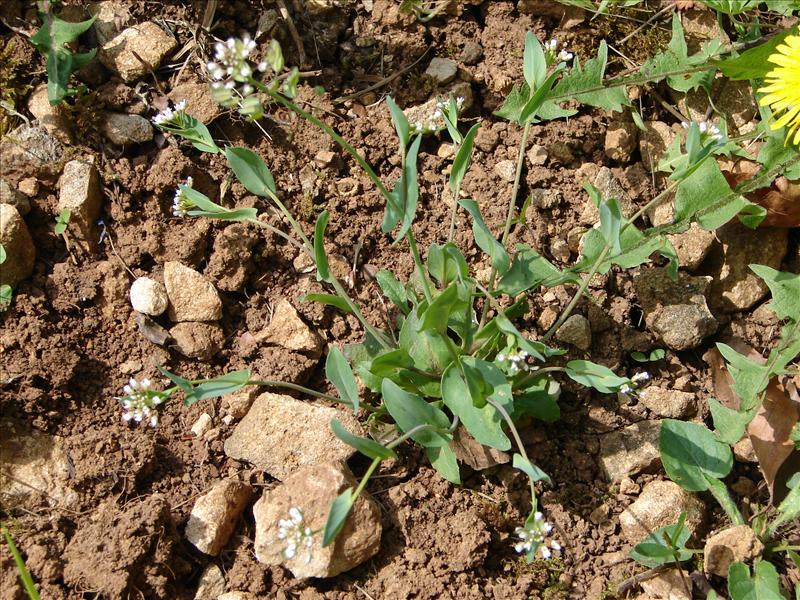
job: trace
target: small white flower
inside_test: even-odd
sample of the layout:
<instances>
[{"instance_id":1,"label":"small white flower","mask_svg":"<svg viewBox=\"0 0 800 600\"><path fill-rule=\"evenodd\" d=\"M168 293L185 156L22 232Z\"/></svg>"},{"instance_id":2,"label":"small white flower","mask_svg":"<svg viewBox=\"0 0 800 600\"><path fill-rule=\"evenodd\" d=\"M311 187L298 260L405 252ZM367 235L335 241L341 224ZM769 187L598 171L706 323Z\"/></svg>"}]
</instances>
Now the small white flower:
<instances>
[{"instance_id":1,"label":"small white flower","mask_svg":"<svg viewBox=\"0 0 800 600\"><path fill-rule=\"evenodd\" d=\"M549 559L552 555L551 549L554 551L560 551L562 546L556 541L551 539L549 549L545 542L547 536L553 531L553 526L545 521L542 513L537 511L534 515L533 522L526 525L526 527L517 527L515 533L521 541L515 544L514 548L517 553L529 553L533 550L540 550L541 554L545 559Z\"/></svg>"},{"instance_id":2,"label":"small white flower","mask_svg":"<svg viewBox=\"0 0 800 600\"><path fill-rule=\"evenodd\" d=\"M550 549L546 546L545 545L541 545L540 547L541 553L544 559L548 559L551 558L551 553Z\"/></svg>"},{"instance_id":3,"label":"small white flower","mask_svg":"<svg viewBox=\"0 0 800 600\"><path fill-rule=\"evenodd\" d=\"M173 200L173 206L172 211L174 216L179 217L185 217L190 209L194 208L194 204L186 197L186 195L179 185L176 189ZM186 178L184 185L189 188L193 187L193 179L191 176Z\"/></svg>"},{"instance_id":4,"label":"small white flower","mask_svg":"<svg viewBox=\"0 0 800 600\"><path fill-rule=\"evenodd\" d=\"M649 381L651 377L648 372L642 372L634 375L630 380L635 384L640 384Z\"/></svg>"},{"instance_id":5,"label":"small white flower","mask_svg":"<svg viewBox=\"0 0 800 600\"><path fill-rule=\"evenodd\" d=\"M314 533L310 527L306 526L304 516L300 508L293 506L288 510L289 519L280 519L278 522L278 529L277 538L286 541L282 555L285 560L291 560L297 556L298 547L305 547L306 551L306 563L310 562L313 556L312 550L314 543Z\"/></svg>"},{"instance_id":6,"label":"small white flower","mask_svg":"<svg viewBox=\"0 0 800 600\"><path fill-rule=\"evenodd\" d=\"M151 427L156 427L158 423L158 415L154 408L165 401L166 397L162 392L158 392L151 389L151 381L146 378L140 382L131 377L128 384L123 387L125 396L119 399L123 409L122 420L126 423L132 422L139 423L147 421Z\"/></svg>"},{"instance_id":7,"label":"small white flower","mask_svg":"<svg viewBox=\"0 0 800 600\"><path fill-rule=\"evenodd\" d=\"M572 53L562 49L558 56L559 61L565 62L569 62L573 59L573 55Z\"/></svg>"}]
</instances>

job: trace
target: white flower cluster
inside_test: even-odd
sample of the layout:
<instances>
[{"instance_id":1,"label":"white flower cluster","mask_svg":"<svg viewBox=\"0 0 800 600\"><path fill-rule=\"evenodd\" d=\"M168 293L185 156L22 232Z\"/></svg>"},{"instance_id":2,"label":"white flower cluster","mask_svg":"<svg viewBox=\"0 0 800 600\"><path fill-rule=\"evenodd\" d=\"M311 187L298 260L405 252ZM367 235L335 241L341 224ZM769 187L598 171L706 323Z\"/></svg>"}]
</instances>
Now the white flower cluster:
<instances>
[{"instance_id":1,"label":"white flower cluster","mask_svg":"<svg viewBox=\"0 0 800 600\"><path fill-rule=\"evenodd\" d=\"M546 537L552 532L553 526L544 520L542 513L537 511L534 515L534 522L524 527L519 527L514 531L521 541L515 544L514 548L517 553L528 553L532 550L539 549L543 558L548 560L552 555L552 551L561 551L561 545L555 540L551 540L548 546L545 542Z\"/></svg>"},{"instance_id":2,"label":"white flower cluster","mask_svg":"<svg viewBox=\"0 0 800 600\"><path fill-rule=\"evenodd\" d=\"M622 385L619 390L619 393L625 396L636 396L636 391L640 388L652 378L648 372L642 372L634 375L631 379L631 383Z\"/></svg>"},{"instance_id":3,"label":"white flower cluster","mask_svg":"<svg viewBox=\"0 0 800 600\"><path fill-rule=\"evenodd\" d=\"M194 205L186 196L179 185L174 194L172 213L175 217L186 217L187 211L194 207ZM193 185L193 178L190 176L186 178L184 185L191 188Z\"/></svg>"},{"instance_id":4,"label":"white flower cluster","mask_svg":"<svg viewBox=\"0 0 800 600\"><path fill-rule=\"evenodd\" d=\"M573 58L573 54L564 49L557 53L558 45L557 39L553 38L549 42L545 42L543 46L548 64L552 64L556 62L570 62Z\"/></svg>"},{"instance_id":5,"label":"white flower cluster","mask_svg":"<svg viewBox=\"0 0 800 600\"><path fill-rule=\"evenodd\" d=\"M312 558L312 552L314 532L307 526L301 509L297 507L291 507L289 510L289 519L282 519L278 521L278 538L286 542L286 546L282 553L284 560L290 560L297 556L298 549L305 547L307 552L306 563L310 562Z\"/></svg>"},{"instance_id":6,"label":"white flower cluster","mask_svg":"<svg viewBox=\"0 0 800 600\"><path fill-rule=\"evenodd\" d=\"M122 417L123 422L133 422L137 424L148 422L151 427L156 427L158 423L158 414L155 409L166 400L166 395L151 389L151 381L146 377L140 382L131 377L128 384L124 386L123 390L126 395L120 399L124 411Z\"/></svg>"},{"instance_id":7,"label":"white flower cluster","mask_svg":"<svg viewBox=\"0 0 800 600\"><path fill-rule=\"evenodd\" d=\"M522 371L529 372L531 368L527 361L529 353L523 350L521 350L516 353L511 354L499 353L496 357L496 362L500 363L500 366L504 367L508 375L513 376Z\"/></svg>"},{"instance_id":8,"label":"white flower cluster","mask_svg":"<svg viewBox=\"0 0 800 600\"><path fill-rule=\"evenodd\" d=\"M239 106L242 100L252 95L255 90L250 81L255 71L249 60L249 56L256 47L256 42L246 34L242 39L230 38L225 42L218 42L215 46L215 60L208 63L206 67L213 81L212 87L216 100L224 106L229 107ZM258 71L265 72L268 68L267 61L262 61L254 69ZM238 96L234 98L234 92Z\"/></svg>"},{"instance_id":9,"label":"white flower cluster","mask_svg":"<svg viewBox=\"0 0 800 600\"><path fill-rule=\"evenodd\" d=\"M410 131L411 135L424 134L430 133L436 131L445 127L444 112L449 108L449 100L438 98L434 106L433 112L425 117L414 122L410 123ZM456 107L460 111L464 103L464 97L456 97Z\"/></svg>"},{"instance_id":10,"label":"white flower cluster","mask_svg":"<svg viewBox=\"0 0 800 600\"><path fill-rule=\"evenodd\" d=\"M167 107L155 116L152 120L156 125L161 126L172 124L178 124L181 115L185 110L187 106L187 101L184 99L175 104L173 108Z\"/></svg>"},{"instance_id":11,"label":"white flower cluster","mask_svg":"<svg viewBox=\"0 0 800 600\"><path fill-rule=\"evenodd\" d=\"M716 125L704 120L697 122L697 124L701 134L718 141L722 141L724 136ZM691 123L685 122L680 123L684 129L688 129Z\"/></svg>"}]
</instances>

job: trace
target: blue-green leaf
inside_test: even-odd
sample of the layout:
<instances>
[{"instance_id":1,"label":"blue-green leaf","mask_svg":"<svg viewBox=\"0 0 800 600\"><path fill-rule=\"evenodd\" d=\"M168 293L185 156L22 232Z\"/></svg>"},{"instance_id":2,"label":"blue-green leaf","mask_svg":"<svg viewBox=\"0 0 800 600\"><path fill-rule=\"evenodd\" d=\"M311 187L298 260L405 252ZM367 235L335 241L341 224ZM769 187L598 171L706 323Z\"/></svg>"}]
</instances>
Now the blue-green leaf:
<instances>
[{"instance_id":1,"label":"blue-green leaf","mask_svg":"<svg viewBox=\"0 0 800 600\"><path fill-rule=\"evenodd\" d=\"M609 394L618 392L622 386L631 383L628 378L620 377L608 368L604 366L585 360L574 360L568 362L565 367L565 374L575 381L585 386L593 388L603 393Z\"/></svg>"},{"instance_id":2,"label":"blue-green leaf","mask_svg":"<svg viewBox=\"0 0 800 600\"><path fill-rule=\"evenodd\" d=\"M317 280L331 283L333 279L330 269L325 249L324 242L325 230L330 216L328 211L324 210L318 216L315 227L314 240L314 255L317 272Z\"/></svg>"},{"instance_id":3,"label":"blue-green leaf","mask_svg":"<svg viewBox=\"0 0 800 600\"><path fill-rule=\"evenodd\" d=\"M451 192L455 194L456 190L460 188L461 183L467 171L473 149L474 140L480 127L480 123L476 123L470 129L462 141L459 147L453 162L449 179L449 185Z\"/></svg>"},{"instance_id":4,"label":"blue-green leaf","mask_svg":"<svg viewBox=\"0 0 800 600\"><path fill-rule=\"evenodd\" d=\"M354 435L347 430L337 419L332 419L330 425L332 430L336 436L348 445L354 448L359 452L372 459L377 459L384 460L397 457L393 450L382 445L370 439Z\"/></svg>"},{"instance_id":5,"label":"blue-green leaf","mask_svg":"<svg viewBox=\"0 0 800 600\"><path fill-rule=\"evenodd\" d=\"M552 484L551 478L543 471L538 467L532 463L526 458L519 454L515 453L513 456L513 467L522 471L527 475L532 482L545 481Z\"/></svg>"},{"instance_id":6,"label":"blue-green leaf","mask_svg":"<svg viewBox=\"0 0 800 600\"><path fill-rule=\"evenodd\" d=\"M327 378L336 388L339 395L342 400L353 408L354 413L357 413L359 404L359 398L357 385L354 374L348 361L339 349L335 346L329 351L325 368Z\"/></svg>"},{"instance_id":7,"label":"blue-green leaf","mask_svg":"<svg viewBox=\"0 0 800 600\"><path fill-rule=\"evenodd\" d=\"M330 545L341 531L349 515L355 500L353 488L348 488L335 499L331 506L323 533L323 547Z\"/></svg>"},{"instance_id":8,"label":"blue-green leaf","mask_svg":"<svg viewBox=\"0 0 800 600\"><path fill-rule=\"evenodd\" d=\"M510 267L510 259L504 247L493 235L483 220L478 207L477 202L471 199L460 199L459 204L464 207L473 218L472 230L475 243L491 258L493 266L501 276L505 274Z\"/></svg>"},{"instance_id":9,"label":"blue-green leaf","mask_svg":"<svg viewBox=\"0 0 800 600\"><path fill-rule=\"evenodd\" d=\"M227 147L224 152L230 166L239 180L248 191L258 196L267 197L276 197L277 191L273 176L264 162L255 152L243 147Z\"/></svg>"},{"instance_id":10,"label":"blue-green leaf","mask_svg":"<svg viewBox=\"0 0 800 600\"><path fill-rule=\"evenodd\" d=\"M404 287L391 272L385 269L381 269L376 273L375 278L379 286L386 297L405 314L409 313L408 298Z\"/></svg>"},{"instance_id":11,"label":"blue-green leaf","mask_svg":"<svg viewBox=\"0 0 800 600\"><path fill-rule=\"evenodd\" d=\"M669 419L663 419L661 426L659 442L662 463L670 479L685 489L691 491L705 491L713 484L713 480L718 480L727 476L732 467L732 454L729 446L717 440L713 433L704 426L700 424Z\"/></svg>"},{"instance_id":12,"label":"blue-green leaf","mask_svg":"<svg viewBox=\"0 0 800 600\"><path fill-rule=\"evenodd\" d=\"M352 312L352 309L345 299L337 295L322 293L312 293L304 295L300 299L301 302L316 302L327 305L333 306L345 312Z\"/></svg>"},{"instance_id":13,"label":"blue-green leaf","mask_svg":"<svg viewBox=\"0 0 800 600\"><path fill-rule=\"evenodd\" d=\"M398 429L403 432L409 432L421 425L428 425L429 427L416 431L411 437L415 441L425 447L445 447L453 437L448 431L450 424L445 413L419 396L403 390L391 380L384 378L381 389L385 406L397 425Z\"/></svg>"}]
</instances>

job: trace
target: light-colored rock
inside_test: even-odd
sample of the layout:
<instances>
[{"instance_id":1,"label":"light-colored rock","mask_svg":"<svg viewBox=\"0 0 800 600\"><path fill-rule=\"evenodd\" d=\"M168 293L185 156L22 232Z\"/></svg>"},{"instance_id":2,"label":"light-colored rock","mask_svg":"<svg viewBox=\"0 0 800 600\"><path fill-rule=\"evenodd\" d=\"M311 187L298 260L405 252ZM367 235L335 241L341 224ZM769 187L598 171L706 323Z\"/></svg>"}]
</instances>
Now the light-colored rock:
<instances>
[{"instance_id":1,"label":"light-colored rock","mask_svg":"<svg viewBox=\"0 0 800 600\"><path fill-rule=\"evenodd\" d=\"M218 596L216 600L260 600L256 595L249 592L241 591L230 591Z\"/></svg>"},{"instance_id":2,"label":"light-colored rock","mask_svg":"<svg viewBox=\"0 0 800 600\"><path fill-rule=\"evenodd\" d=\"M651 121L646 123L647 130L640 135L639 147L643 165L650 172L655 172L658 164L664 153L678 133L665 123L658 121Z\"/></svg>"},{"instance_id":3,"label":"light-colored rock","mask_svg":"<svg viewBox=\"0 0 800 600\"><path fill-rule=\"evenodd\" d=\"M511 459L507 453L481 444L477 441L467 432L465 428L460 426L455 430L453 440L448 444L456 456L457 460L467 465L475 470L481 470L508 463Z\"/></svg>"},{"instance_id":4,"label":"light-colored rock","mask_svg":"<svg viewBox=\"0 0 800 600\"><path fill-rule=\"evenodd\" d=\"M252 495L253 491L250 485L235 479L227 479L216 483L207 493L197 499L191 512L186 527L185 535L188 541L203 553L214 556L218 555L227 542L239 517L244 510Z\"/></svg>"},{"instance_id":5,"label":"light-colored rock","mask_svg":"<svg viewBox=\"0 0 800 600\"><path fill-rule=\"evenodd\" d=\"M709 299L713 308L727 312L734 312L748 309L765 296L769 290L766 284L749 268L750 264L766 265L775 269L779 269L788 247L788 228L759 228L753 231L737 222L731 222L716 230L716 236L721 246L721 252L711 253L702 273L712 276L713 280L709 289Z\"/></svg>"},{"instance_id":6,"label":"light-colored rock","mask_svg":"<svg viewBox=\"0 0 800 600\"><path fill-rule=\"evenodd\" d=\"M150 121L138 115L109 112L105 114L101 122L102 130L107 139L113 143L120 146L130 144L147 142L153 140L153 129Z\"/></svg>"},{"instance_id":7,"label":"light-colored rock","mask_svg":"<svg viewBox=\"0 0 800 600\"><path fill-rule=\"evenodd\" d=\"M146 277L140 277L135 280L131 286L129 294L131 304L134 310L141 313L156 316L161 315L167 308L169 302L165 286L161 283L153 279Z\"/></svg>"},{"instance_id":8,"label":"light-colored rock","mask_svg":"<svg viewBox=\"0 0 800 600\"><path fill-rule=\"evenodd\" d=\"M31 275L34 265L36 253L32 238L22 217L15 207L9 204L0 204L0 241L6 253L6 261L0 265L0 285L9 285L13 287L19 282Z\"/></svg>"},{"instance_id":9,"label":"light-colored rock","mask_svg":"<svg viewBox=\"0 0 800 600\"><path fill-rule=\"evenodd\" d=\"M699 267L716 243L716 237L714 232L704 230L696 223L692 223L687 231L683 233L668 235L667 238L673 246L676 252L680 266L685 268L690 271L694 271Z\"/></svg>"},{"instance_id":10,"label":"light-colored rock","mask_svg":"<svg viewBox=\"0 0 800 600\"><path fill-rule=\"evenodd\" d=\"M531 198L530 206L540 209L551 209L557 206L561 203L563 198L560 190L553 188L535 188L530 190Z\"/></svg>"},{"instance_id":11,"label":"light-colored rock","mask_svg":"<svg viewBox=\"0 0 800 600\"><path fill-rule=\"evenodd\" d=\"M2 176L12 184L26 177L35 176L50 177L60 172L62 167L64 155L64 148L61 142L55 137L41 124L31 126L23 124L7 134L0 141L0 163L2 167Z\"/></svg>"},{"instance_id":12,"label":"light-colored rock","mask_svg":"<svg viewBox=\"0 0 800 600\"><path fill-rule=\"evenodd\" d=\"M200 273L175 261L169 261L164 264L164 281L167 294L169 299L168 314L171 319L176 322L191 321L214 321L222 317L222 302L216 289L212 283Z\"/></svg>"},{"instance_id":13,"label":"light-colored rock","mask_svg":"<svg viewBox=\"0 0 800 600\"><path fill-rule=\"evenodd\" d=\"M209 123L221 113L221 107L214 99L210 87L207 83L187 82L179 84L172 89L167 96L176 104L182 100L186 100L186 107L185 112L196 119L205 124Z\"/></svg>"},{"instance_id":14,"label":"light-colored rock","mask_svg":"<svg viewBox=\"0 0 800 600\"><path fill-rule=\"evenodd\" d=\"M661 417L677 419L685 418L695 414L697 409L696 404L695 394L676 390L662 388L657 386L650 386L638 393L639 402Z\"/></svg>"},{"instance_id":15,"label":"light-colored rock","mask_svg":"<svg viewBox=\"0 0 800 600\"><path fill-rule=\"evenodd\" d=\"M210 414L203 412L197 419L190 429L193 434L197 437L201 437L208 431L211 426L212 422L212 418Z\"/></svg>"},{"instance_id":16,"label":"light-colored rock","mask_svg":"<svg viewBox=\"0 0 800 600\"><path fill-rule=\"evenodd\" d=\"M198 583L198 587L193 600L216 600L225 592L225 578L220 567L215 564L210 564L204 570Z\"/></svg>"},{"instance_id":17,"label":"light-colored rock","mask_svg":"<svg viewBox=\"0 0 800 600\"><path fill-rule=\"evenodd\" d=\"M751 439L746 434L742 439L732 446L733 454L737 461L745 463L750 463L754 464L758 462L758 456L757 458Z\"/></svg>"},{"instance_id":18,"label":"light-colored rock","mask_svg":"<svg viewBox=\"0 0 800 600\"><path fill-rule=\"evenodd\" d=\"M704 568L705 572L723 577L727 577L730 565L735 562L749 561L761 555L765 547L748 525L739 525L729 527L709 537L706 542L704 549Z\"/></svg>"},{"instance_id":19,"label":"light-colored rock","mask_svg":"<svg viewBox=\"0 0 800 600\"><path fill-rule=\"evenodd\" d=\"M645 314L645 318L648 328L658 335L668 347L678 350L685 350L693 348L701 344L704 338L716 331L718 324L707 305L705 294L711 277L693 277L680 272L677 282L670 279L665 268L655 269L643 269L634 279L634 287Z\"/></svg>"},{"instance_id":20,"label":"light-colored rock","mask_svg":"<svg viewBox=\"0 0 800 600\"><path fill-rule=\"evenodd\" d=\"M105 44L119 33L119 27L126 25L130 18L129 10L123 3L118 0L104 0L88 6L89 11L96 19L93 26L97 36L98 42L101 46Z\"/></svg>"},{"instance_id":21,"label":"light-colored rock","mask_svg":"<svg viewBox=\"0 0 800 600\"><path fill-rule=\"evenodd\" d=\"M617 200L622 216L629 219L636 211L636 207L626 190L624 189L619 181L613 174L609 168L603 166L599 168L593 178L592 183L599 191L604 199L609 199L613 198ZM599 222L599 208L589 199L586 203L580 218L581 223L587 225L593 225Z\"/></svg>"},{"instance_id":22,"label":"light-colored rock","mask_svg":"<svg viewBox=\"0 0 800 600\"><path fill-rule=\"evenodd\" d=\"M4 204L12 206L17 209L21 216L27 215L30 210L30 202L26 196L15 189L6 181L4 179L0 179L0 204Z\"/></svg>"},{"instance_id":23,"label":"light-colored rock","mask_svg":"<svg viewBox=\"0 0 800 600\"><path fill-rule=\"evenodd\" d=\"M34 177L28 177L23 179L19 182L17 187L18 191L24 195L29 198L37 196L40 188L38 179Z\"/></svg>"},{"instance_id":24,"label":"light-colored rock","mask_svg":"<svg viewBox=\"0 0 800 600\"><path fill-rule=\"evenodd\" d=\"M158 68L165 56L171 52L176 46L176 40L155 23L151 22L146 22L126 29L107 42L100 48L99 55L100 61L109 69L120 76L126 81L133 81Z\"/></svg>"},{"instance_id":25,"label":"light-colored rock","mask_svg":"<svg viewBox=\"0 0 800 600\"><path fill-rule=\"evenodd\" d=\"M622 120L614 120L609 125L606 131L605 140L605 155L612 160L625 163L630 162L631 156L637 147L639 130L632 121Z\"/></svg>"},{"instance_id":26,"label":"light-colored rock","mask_svg":"<svg viewBox=\"0 0 800 600\"><path fill-rule=\"evenodd\" d=\"M660 455L658 442L661 424L660 419L635 423L620 430L605 434L600 437L600 457L601 465L608 479L613 482L620 481L624 478L655 467L660 465Z\"/></svg>"},{"instance_id":27,"label":"light-colored rock","mask_svg":"<svg viewBox=\"0 0 800 600\"><path fill-rule=\"evenodd\" d=\"M100 178L97 170L93 162L78 160L72 160L66 164L59 182L59 192L58 211L69 209L71 213L67 230L71 239L86 252L96 249L99 237L97 225L97 220L100 215L102 204L102 194Z\"/></svg>"},{"instance_id":28,"label":"light-colored rock","mask_svg":"<svg viewBox=\"0 0 800 600\"><path fill-rule=\"evenodd\" d=\"M571 257L569 246L566 240L559 238L555 238L550 245L550 252L554 259L563 263L567 263Z\"/></svg>"},{"instance_id":29,"label":"light-colored rock","mask_svg":"<svg viewBox=\"0 0 800 600\"><path fill-rule=\"evenodd\" d=\"M676 568L672 568L651 578L641 581L640 585L648 598L663 600L692 600L691 588L692 582L689 577L682 578L680 571ZM687 590L687 584L690 588Z\"/></svg>"},{"instance_id":30,"label":"light-colored rock","mask_svg":"<svg viewBox=\"0 0 800 600\"><path fill-rule=\"evenodd\" d=\"M241 419L246 415L253 403L257 395L257 390L254 388L240 390L222 397L222 405L227 414L234 419Z\"/></svg>"},{"instance_id":31,"label":"light-colored rock","mask_svg":"<svg viewBox=\"0 0 800 600\"><path fill-rule=\"evenodd\" d=\"M331 151L325 150L321 150L315 154L314 159L315 164L320 167L324 167L330 165L336 158L336 153Z\"/></svg>"},{"instance_id":32,"label":"light-colored rock","mask_svg":"<svg viewBox=\"0 0 800 600\"><path fill-rule=\"evenodd\" d=\"M556 333L556 337L559 341L576 346L580 349L585 351L589 349L591 345L591 329L589 321L583 315L577 314L573 314L563 323Z\"/></svg>"},{"instance_id":33,"label":"light-colored rock","mask_svg":"<svg viewBox=\"0 0 800 600\"><path fill-rule=\"evenodd\" d=\"M538 166L544 165L548 157L546 148L538 144L534 144L528 151L526 156L531 165Z\"/></svg>"},{"instance_id":34,"label":"light-colored rock","mask_svg":"<svg viewBox=\"0 0 800 600\"><path fill-rule=\"evenodd\" d=\"M691 531L695 531L702 523L705 517L705 505L692 494L671 481L664 481L656 480L645 485L638 499L625 509L619 516L622 537L628 542L635 545L640 542L651 533L661 527L675 523L682 512L686 514L686 527Z\"/></svg>"},{"instance_id":35,"label":"light-colored rock","mask_svg":"<svg viewBox=\"0 0 800 600\"><path fill-rule=\"evenodd\" d=\"M299 468L332 460L347 460L355 451L334 435L330 427L330 420L337 419L353 434L361 435L362 428L351 412L320 406L284 395L265 393L257 398L245 416L224 444L224 451L229 457L247 461L278 479L283 480Z\"/></svg>"},{"instance_id":36,"label":"light-colored rock","mask_svg":"<svg viewBox=\"0 0 800 600\"><path fill-rule=\"evenodd\" d=\"M279 521L289 519L289 509L295 507L300 509L305 526L320 531L325 525L330 507L335 498L346 489L355 487L357 482L345 464L337 460L304 468L296 472L281 485L266 492L253 508L256 529L254 550L258 561L270 565L282 565L289 569L296 578L317 577L332 577L353 568L376 554L380 545L381 532L380 515L377 505L366 492L362 492L356 501L340 533L332 544L324 549L321 544L321 534L316 534L310 550L301 545L293 559L286 560L282 554L286 547L286 540L279 538Z\"/></svg>"},{"instance_id":37,"label":"light-colored rock","mask_svg":"<svg viewBox=\"0 0 800 600\"><path fill-rule=\"evenodd\" d=\"M50 104L48 99L47 84L42 83L32 91L28 101L28 109L39 122L43 126L63 143L71 143L72 139L71 125L69 117L65 110L64 105L60 103L54 106Z\"/></svg>"},{"instance_id":38,"label":"light-colored rock","mask_svg":"<svg viewBox=\"0 0 800 600\"><path fill-rule=\"evenodd\" d=\"M255 335L255 339L259 342L267 342L281 346L287 349L304 353L313 356L320 356L324 345L324 340L303 321L294 307L286 299L280 299L276 305L270 322L264 330Z\"/></svg>"},{"instance_id":39,"label":"light-colored rock","mask_svg":"<svg viewBox=\"0 0 800 600\"><path fill-rule=\"evenodd\" d=\"M415 123L419 122L424 123L428 122L429 118L434 112L437 104L441 98L449 98L450 93L456 98L460 97L464 99L460 112L464 112L471 108L473 101L473 96L470 84L465 82L456 82L447 89L422 104L405 109L404 113L410 123ZM441 127L445 126L442 118Z\"/></svg>"},{"instance_id":40,"label":"light-colored rock","mask_svg":"<svg viewBox=\"0 0 800 600\"><path fill-rule=\"evenodd\" d=\"M177 350L186 357L193 358L203 361L208 361L216 355L223 347L225 340L224 331L218 323L198 322L188 322L184 321L177 324L169 330L170 336L174 339Z\"/></svg>"},{"instance_id":41,"label":"light-colored rock","mask_svg":"<svg viewBox=\"0 0 800 600\"><path fill-rule=\"evenodd\" d=\"M430 77L439 84L446 84L452 81L456 76L458 67L456 62L448 58L434 57L431 61L424 74Z\"/></svg>"},{"instance_id":42,"label":"light-colored rock","mask_svg":"<svg viewBox=\"0 0 800 600\"><path fill-rule=\"evenodd\" d=\"M5 418L0 421L0 496L7 507L23 506L31 510L38 500L44 500L51 506L70 507L78 501L78 494L69 487L70 473L71 468L69 458L63 446L62 438L30 430L19 422Z\"/></svg>"},{"instance_id":43,"label":"light-colored rock","mask_svg":"<svg viewBox=\"0 0 800 600\"><path fill-rule=\"evenodd\" d=\"M513 160L506 159L496 163L493 170L501 179L507 182L512 182L515 180L516 170L516 166Z\"/></svg>"}]
</instances>

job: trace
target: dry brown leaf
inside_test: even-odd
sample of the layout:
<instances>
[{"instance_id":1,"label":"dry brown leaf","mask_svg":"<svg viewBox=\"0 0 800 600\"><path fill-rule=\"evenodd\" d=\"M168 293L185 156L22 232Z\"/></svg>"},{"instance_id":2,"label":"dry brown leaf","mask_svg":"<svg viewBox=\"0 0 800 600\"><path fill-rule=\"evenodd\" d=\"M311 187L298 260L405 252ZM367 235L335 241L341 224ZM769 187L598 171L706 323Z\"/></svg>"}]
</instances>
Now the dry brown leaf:
<instances>
[{"instance_id":1,"label":"dry brown leaf","mask_svg":"<svg viewBox=\"0 0 800 600\"><path fill-rule=\"evenodd\" d=\"M759 189L744 196L749 200L766 208L767 214L761 225L768 227L789 228L800 227L800 182L788 180L784 177L779 177L768 187ZM734 165L732 171L724 170L722 172L731 187L736 187L739 183L752 179L758 172L760 168L758 164L751 161L741 160Z\"/></svg>"},{"instance_id":2,"label":"dry brown leaf","mask_svg":"<svg viewBox=\"0 0 800 600\"><path fill-rule=\"evenodd\" d=\"M502 451L492 448L484 446L477 441L460 425L454 433L453 440L449 443L450 447L454 452L458 460L469 466L475 470L481 470L509 462L509 455Z\"/></svg>"},{"instance_id":3,"label":"dry brown leaf","mask_svg":"<svg viewBox=\"0 0 800 600\"><path fill-rule=\"evenodd\" d=\"M148 316L138 312L134 311L134 319L142 336L152 343L163 346L171 337L167 330L154 321Z\"/></svg>"}]
</instances>

